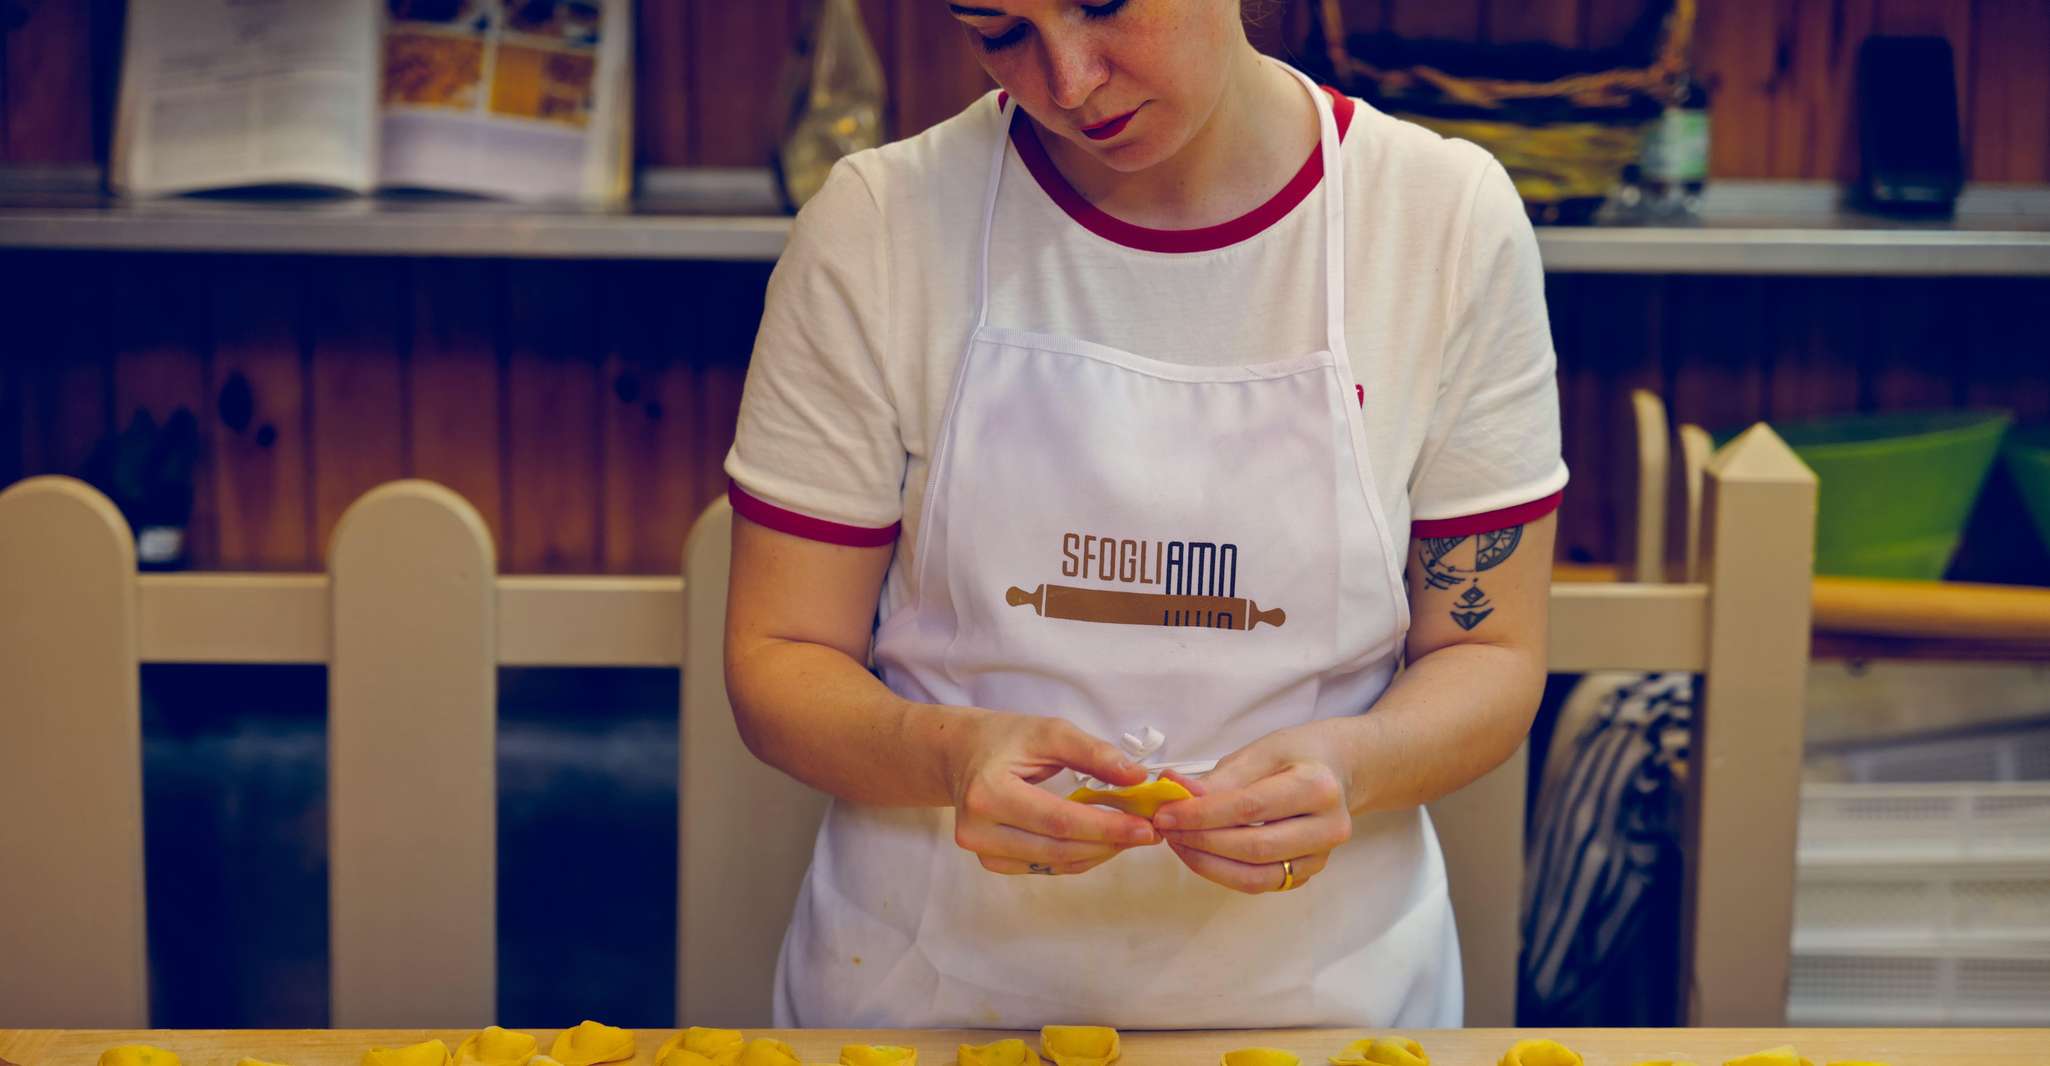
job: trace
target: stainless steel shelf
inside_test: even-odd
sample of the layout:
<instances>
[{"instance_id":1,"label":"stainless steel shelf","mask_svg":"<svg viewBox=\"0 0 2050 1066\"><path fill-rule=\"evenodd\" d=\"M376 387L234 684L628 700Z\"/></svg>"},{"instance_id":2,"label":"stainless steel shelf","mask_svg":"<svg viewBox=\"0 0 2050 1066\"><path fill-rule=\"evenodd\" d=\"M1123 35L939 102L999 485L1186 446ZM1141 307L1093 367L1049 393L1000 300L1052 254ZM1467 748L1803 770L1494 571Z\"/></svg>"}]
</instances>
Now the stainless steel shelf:
<instances>
[{"instance_id":1,"label":"stainless steel shelf","mask_svg":"<svg viewBox=\"0 0 2050 1066\"><path fill-rule=\"evenodd\" d=\"M1917 222L1862 213L1843 206L1841 188L1831 183L1727 181L1711 186L1698 220L1684 225L1544 227L1537 232L1546 268L1554 272L1886 276L2050 276L2050 187L1989 185L1968 187L1952 220Z\"/></svg>"},{"instance_id":2,"label":"stainless steel shelf","mask_svg":"<svg viewBox=\"0 0 2050 1066\"><path fill-rule=\"evenodd\" d=\"M2050 231L1923 229L1833 229L1705 224L1697 227L1550 229L1539 231L1539 242L1547 271L1557 273L1899 276L2050 276Z\"/></svg>"},{"instance_id":3,"label":"stainless steel shelf","mask_svg":"<svg viewBox=\"0 0 2050 1066\"><path fill-rule=\"evenodd\" d=\"M0 248L394 256L731 260L774 261L786 241L790 220L771 216L674 216L640 212L543 212L469 206L437 208L354 202L320 207L292 207L203 204L51 208L0 204Z\"/></svg>"},{"instance_id":4,"label":"stainless steel shelf","mask_svg":"<svg viewBox=\"0 0 2050 1066\"><path fill-rule=\"evenodd\" d=\"M612 209L530 205L439 195L360 197L316 194L122 200L52 178L0 177L0 248L213 253L255 253L378 256L652 259L772 261L780 254L790 230L765 170L704 169L643 175L643 195L630 208Z\"/></svg>"},{"instance_id":5,"label":"stainless steel shelf","mask_svg":"<svg viewBox=\"0 0 2050 1066\"><path fill-rule=\"evenodd\" d=\"M548 208L442 197L113 200L91 192L0 181L0 248L341 255L774 261L788 237L789 219L779 213L765 171L694 170L644 173L641 198L625 210ZM1952 221L1915 224L1845 211L1837 187L1820 183L1726 182L1713 186L1699 221L1685 225L1542 227L1537 234L1547 270L1572 273L1957 276L2050 276L2050 188L1983 186L1969 189Z\"/></svg>"}]
</instances>

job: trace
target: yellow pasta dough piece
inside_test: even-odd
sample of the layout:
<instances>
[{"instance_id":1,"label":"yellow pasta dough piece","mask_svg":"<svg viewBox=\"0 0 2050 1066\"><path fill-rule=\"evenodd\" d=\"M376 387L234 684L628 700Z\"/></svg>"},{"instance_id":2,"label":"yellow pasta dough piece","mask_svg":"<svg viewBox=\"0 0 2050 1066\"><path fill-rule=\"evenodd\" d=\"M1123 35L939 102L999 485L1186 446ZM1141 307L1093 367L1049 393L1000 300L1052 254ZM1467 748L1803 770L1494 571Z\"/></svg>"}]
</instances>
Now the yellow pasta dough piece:
<instances>
[{"instance_id":1,"label":"yellow pasta dough piece","mask_svg":"<svg viewBox=\"0 0 2050 1066\"><path fill-rule=\"evenodd\" d=\"M801 1066L801 1061L789 1045L779 1040L765 1037L748 1040L735 1059L735 1066Z\"/></svg>"},{"instance_id":2,"label":"yellow pasta dough piece","mask_svg":"<svg viewBox=\"0 0 2050 1066\"><path fill-rule=\"evenodd\" d=\"M586 1019L575 1027L561 1031L551 1046L550 1056L566 1066L591 1066L630 1059L635 1055L634 1037L628 1031Z\"/></svg>"},{"instance_id":3,"label":"yellow pasta dough piece","mask_svg":"<svg viewBox=\"0 0 2050 1066\"><path fill-rule=\"evenodd\" d=\"M1183 786L1171 780L1155 779L1140 784L1105 790L1080 787L1068 795L1069 800L1083 803L1106 806L1149 820L1161 805L1171 802L1191 798L1192 794Z\"/></svg>"},{"instance_id":4,"label":"yellow pasta dough piece","mask_svg":"<svg viewBox=\"0 0 2050 1066\"><path fill-rule=\"evenodd\" d=\"M1282 1049L1259 1047L1252 1047L1225 1052L1221 1059L1221 1066L1300 1066L1300 1057L1293 1053Z\"/></svg>"},{"instance_id":5,"label":"yellow pasta dough piece","mask_svg":"<svg viewBox=\"0 0 2050 1066\"><path fill-rule=\"evenodd\" d=\"M889 1045L844 1045L840 1051L839 1066L915 1066L917 1053L915 1048Z\"/></svg>"},{"instance_id":6,"label":"yellow pasta dough piece","mask_svg":"<svg viewBox=\"0 0 2050 1066\"><path fill-rule=\"evenodd\" d=\"M452 1056L444 1043L439 1038L396 1049L373 1048L364 1054L361 1066L452 1066Z\"/></svg>"},{"instance_id":7,"label":"yellow pasta dough piece","mask_svg":"<svg viewBox=\"0 0 2050 1066\"><path fill-rule=\"evenodd\" d=\"M1354 1041L1338 1056L1332 1056L1330 1060L1335 1066L1429 1066L1430 1060L1421 1045L1415 1040L1403 1038L1371 1038Z\"/></svg>"},{"instance_id":8,"label":"yellow pasta dough piece","mask_svg":"<svg viewBox=\"0 0 2050 1066\"><path fill-rule=\"evenodd\" d=\"M248 1057L238 1060L237 1066L282 1066L284 1065Z\"/></svg>"},{"instance_id":9,"label":"yellow pasta dough piece","mask_svg":"<svg viewBox=\"0 0 2050 1066\"><path fill-rule=\"evenodd\" d=\"M180 1060L176 1054L161 1048L147 1045L124 1045L107 1049L99 1058L99 1066L179 1066Z\"/></svg>"},{"instance_id":10,"label":"yellow pasta dough piece","mask_svg":"<svg viewBox=\"0 0 2050 1066\"><path fill-rule=\"evenodd\" d=\"M658 1049L655 1058L656 1066L733 1066L745 1044L746 1038L740 1030L699 1027L690 1027L673 1036Z\"/></svg>"},{"instance_id":11,"label":"yellow pasta dough piece","mask_svg":"<svg viewBox=\"0 0 2050 1066\"><path fill-rule=\"evenodd\" d=\"M1010 1038L983 1045L959 1045L957 1053L958 1066L1038 1066L1039 1061L1023 1039Z\"/></svg>"},{"instance_id":12,"label":"yellow pasta dough piece","mask_svg":"<svg viewBox=\"0 0 2050 1066\"><path fill-rule=\"evenodd\" d=\"M1041 1054L1058 1066L1104 1066L1120 1056L1120 1039L1117 1030L1111 1027L1051 1025L1041 1028Z\"/></svg>"},{"instance_id":13,"label":"yellow pasta dough piece","mask_svg":"<svg viewBox=\"0 0 2050 1066\"><path fill-rule=\"evenodd\" d=\"M537 1053L538 1040L530 1034L510 1031L494 1025L467 1037L454 1052L454 1066L527 1066Z\"/></svg>"},{"instance_id":14,"label":"yellow pasta dough piece","mask_svg":"<svg viewBox=\"0 0 2050 1066\"><path fill-rule=\"evenodd\" d=\"M1784 1045L1726 1061L1725 1066L1814 1066L1810 1061L1799 1056L1791 1045Z\"/></svg>"},{"instance_id":15,"label":"yellow pasta dough piece","mask_svg":"<svg viewBox=\"0 0 2050 1066\"><path fill-rule=\"evenodd\" d=\"M1501 1058L1499 1066L1583 1066L1583 1060L1579 1054L1551 1040L1539 1039L1520 1040Z\"/></svg>"}]
</instances>

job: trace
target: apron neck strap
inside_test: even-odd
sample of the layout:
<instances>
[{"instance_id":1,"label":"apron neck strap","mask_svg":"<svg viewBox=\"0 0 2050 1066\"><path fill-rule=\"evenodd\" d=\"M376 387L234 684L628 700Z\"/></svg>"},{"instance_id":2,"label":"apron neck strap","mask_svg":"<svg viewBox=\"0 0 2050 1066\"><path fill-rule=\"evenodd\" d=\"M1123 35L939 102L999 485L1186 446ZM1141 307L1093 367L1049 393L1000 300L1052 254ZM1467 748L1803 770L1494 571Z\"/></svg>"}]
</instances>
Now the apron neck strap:
<instances>
[{"instance_id":1,"label":"apron neck strap","mask_svg":"<svg viewBox=\"0 0 2050 1066\"><path fill-rule=\"evenodd\" d=\"M1016 116L1017 105L1014 98L1006 93L999 95L998 125L989 166L980 230L977 281L977 317L974 330L978 332L987 324L992 235L998 194L1010 141L1010 131Z\"/></svg>"},{"instance_id":2,"label":"apron neck strap","mask_svg":"<svg viewBox=\"0 0 2050 1066\"><path fill-rule=\"evenodd\" d=\"M1298 81L1310 95L1317 112L1319 127L1319 150L1322 164L1321 193L1324 221L1327 348L1341 364L1347 359L1345 339L1346 243L1345 191L1342 150L1330 96L1305 75L1288 64L1278 64Z\"/></svg>"}]
</instances>

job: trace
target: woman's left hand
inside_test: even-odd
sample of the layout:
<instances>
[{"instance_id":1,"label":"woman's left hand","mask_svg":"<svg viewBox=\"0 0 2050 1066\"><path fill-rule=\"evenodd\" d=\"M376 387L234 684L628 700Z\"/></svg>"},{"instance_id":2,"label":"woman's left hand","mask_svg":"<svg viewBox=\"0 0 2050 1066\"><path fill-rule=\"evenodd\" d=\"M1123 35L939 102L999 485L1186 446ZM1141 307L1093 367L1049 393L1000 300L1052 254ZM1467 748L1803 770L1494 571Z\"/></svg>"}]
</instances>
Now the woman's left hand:
<instances>
[{"instance_id":1,"label":"woman's left hand","mask_svg":"<svg viewBox=\"0 0 2050 1066\"><path fill-rule=\"evenodd\" d=\"M1196 797L1161 806L1153 823L1177 856L1194 872L1222 886L1254 895L1299 886L1326 866L1331 851L1351 837L1352 821L1345 784L1346 775L1334 761L1345 741L1330 732L1340 720L1313 723L1276 732L1226 757L1200 781L1170 771L1168 775L1189 789Z\"/></svg>"}]
</instances>

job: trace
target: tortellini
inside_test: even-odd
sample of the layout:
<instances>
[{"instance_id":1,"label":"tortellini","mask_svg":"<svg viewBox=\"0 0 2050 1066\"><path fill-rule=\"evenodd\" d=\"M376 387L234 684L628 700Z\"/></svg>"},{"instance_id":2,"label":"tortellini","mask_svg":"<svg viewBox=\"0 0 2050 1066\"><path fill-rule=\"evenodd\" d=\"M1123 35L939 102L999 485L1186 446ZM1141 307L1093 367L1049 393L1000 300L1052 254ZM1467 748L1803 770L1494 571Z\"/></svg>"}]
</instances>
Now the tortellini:
<instances>
[{"instance_id":1,"label":"tortellini","mask_svg":"<svg viewBox=\"0 0 2050 1066\"><path fill-rule=\"evenodd\" d=\"M1543 1039L1528 1039L1518 1041L1500 1060L1499 1066L1583 1066L1583 1060L1579 1054L1554 1041Z\"/></svg>"},{"instance_id":2,"label":"tortellini","mask_svg":"<svg viewBox=\"0 0 2050 1066\"><path fill-rule=\"evenodd\" d=\"M1792 1046L1780 1046L1726 1061L1725 1066L1814 1066L1810 1061L1798 1055Z\"/></svg>"},{"instance_id":3,"label":"tortellini","mask_svg":"<svg viewBox=\"0 0 2050 1066\"><path fill-rule=\"evenodd\" d=\"M735 1060L734 1066L802 1066L802 1062L788 1044L776 1039L763 1037L749 1040L744 1044Z\"/></svg>"},{"instance_id":4,"label":"tortellini","mask_svg":"<svg viewBox=\"0 0 2050 1066\"><path fill-rule=\"evenodd\" d=\"M1140 784L1111 789L1078 788L1066 797L1071 801L1111 807L1138 817L1150 819L1160 807L1170 802L1191 798L1192 794L1181 784L1165 779L1155 779ZM1088 1028L1084 1027L1058 1027L1063 1028Z\"/></svg>"},{"instance_id":5,"label":"tortellini","mask_svg":"<svg viewBox=\"0 0 2050 1066\"><path fill-rule=\"evenodd\" d=\"M1276 1048L1255 1047L1234 1050L1224 1053L1221 1059L1221 1066L1300 1066L1300 1057L1291 1052Z\"/></svg>"},{"instance_id":6,"label":"tortellini","mask_svg":"<svg viewBox=\"0 0 2050 1066\"><path fill-rule=\"evenodd\" d=\"M150 1045L125 1045L107 1049L99 1058L99 1066L180 1066L180 1059L175 1053Z\"/></svg>"},{"instance_id":7,"label":"tortellini","mask_svg":"<svg viewBox=\"0 0 2050 1066\"><path fill-rule=\"evenodd\" d=\"M845 1045L840 1051L839 1066L916 1066L916 1048L887 1045Z\"/></svg>"},{"instance_id":8,"label":"tortellini","mask_svg":"<svg viewBox=\"0 0 2050 1066\"><path fill-rule=\"evenodd\" d=\"M1790 1045L1782 1045L1726 1061L1725 1066L1814 1066L1810 1060L1802 1056ZM1884 1066L1877 1063L1845 1061L1832 1061L1826 1066Z\"/></svg>"},{"instance_id":9,"label":"tortellini","mask_svg":"<svg viewBox=\"0 0 2050 1066\"><path fill-rule=\"evenodd\" d=\"M672 1037L658 1048L655 1058L656 1066L733 1066L746 1043L745 1035L739 1030L701 1027L689 1027Z\"/></svg>"},{"instance_id":10,"label":"tortellini","mask_svg":"<svg viewBox=\"0 0 2050 1066\"><path fill-rule=\"evenodd\" d=\"M959 1045L957 1053L958 1066L1039 1066L1039 1060L1023 1039L1010 1038L983 1045Z\"/></svg>"},{"instance_id":11,"label":"tortellini","mask_svg":"<svg viewBox=\"0 0 2050 1066\"><path fill-rule=\"evenodd\" d=\"M626 1030L587 1020L574 1027L560 1032L552 1044L550 1056L565 1066L592 1066L631 1059L636 1051L633 1035Z\"/></svg>"},{"instance_id":12,"label":"tortellini","mask_svg":"<svg viewBox=\"0 0 2050 1066\"><path fill-rule=\"evenodd\" d=\"M1117 1030L1109 1027L1048 1025L1041 1029L1041 1054L1057 1066L1106 1066L1120 1056L1120 1039Z\"/></svg>"},{"instance_id":13,"label":"tortellini","mask_svg":"<svg viewBox=\"0 0 2050 1066\"><path fill-rule=\"evenodd\" d=\"M1429 1066L1430 1060L1421 1045L1415 1040L1403 1038L1371 1038L1358 1040L1348 1045L1341 1054L1330 1058L1332 1066Z\"/></svg>"},{"instance_id":14,"label":"tortellini","mask_svg":"<svg viewBox=\"0 0 2050 1066\"><path fill-rule=\"evenodd\" d=\"M373 1048L365 1054L362 1060L362 1066L452 1066L453 1059L446 1045L440 1039L434 1039L396 1049Z\"/></svg>"},{"instance_id":15,"label":"tortellini","mask_svg":"<svg viewBox=\"0 0 2050 1066\"><path fill-rule=\"evenodd\" d=\"M536 1054L538 1046L536 1038L529 1034L506 1030L497 1026L491 1026L465 1039L457 1048L454 1055L455 1066L527 1066Z\"/></svg>"}]
</instances>

